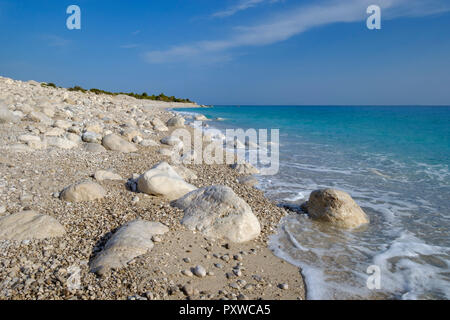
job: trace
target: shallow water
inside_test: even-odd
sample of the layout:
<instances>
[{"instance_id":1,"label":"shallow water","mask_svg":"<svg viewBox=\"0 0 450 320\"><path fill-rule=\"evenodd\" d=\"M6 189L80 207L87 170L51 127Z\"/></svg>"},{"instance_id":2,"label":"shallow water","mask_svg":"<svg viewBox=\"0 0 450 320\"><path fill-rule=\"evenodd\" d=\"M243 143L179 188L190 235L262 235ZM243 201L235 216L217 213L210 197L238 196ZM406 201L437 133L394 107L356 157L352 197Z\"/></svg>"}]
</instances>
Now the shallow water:
<instances>
[{"instance_id":1,"label":"shallow water","mask_svg":"<svg viewBox=\"0 0 450 320\"><path fill-rule=\"evenodd\" d=\"M181 109L183 113L201 113L210 118L222 117L227 120L208 124L217 128L276 128L280 129L280 171L274 176L259 176L260 186L268 197L282 203L298 205L307 200L311 191L319 188L334 187L349 192L370 217L370 225L358 230L344 231L313 221L301 214L286 217L280 224L279 231L269 243L276 254L301 268L306 281L308 299L396 298L401 299L450 299L450 171L450 107L379 107L291 106L220 106L206 109ZM366 282L369 275L366 271L370 265L377 265L381 271L381 289L369 291Z\"/></svg>"}]
</instances>

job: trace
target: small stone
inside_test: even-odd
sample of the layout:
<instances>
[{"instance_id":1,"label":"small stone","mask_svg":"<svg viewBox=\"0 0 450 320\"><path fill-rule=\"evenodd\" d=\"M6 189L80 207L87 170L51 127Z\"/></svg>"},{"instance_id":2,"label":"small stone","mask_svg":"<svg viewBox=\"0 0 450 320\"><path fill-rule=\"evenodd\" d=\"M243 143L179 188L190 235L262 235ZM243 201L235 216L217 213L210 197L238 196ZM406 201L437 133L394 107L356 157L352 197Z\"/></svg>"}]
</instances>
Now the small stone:
<instances>
[{"instance_id":1,"label":"small stone","mask_svg":"<svg viewBox=\"0 0 450 320\"><path fill-rule=\"evenodd\" d=\"M190 263L191 261L192 260L188 257L184 258L183 257L183 261L186 263Z\"/></svg>"},{"instance_id":2,"label":"small stone","mask_svg":"<svg viewBox=\"0 0 450 320\"><path fill-rule=\"evenodd\" d=\"M288 290L289 288L287 283L281 283L283 284L279 284L278 287L283 290Z\"/></svg>"},{"instance_id":3,"label":"small stone","mask_svg":"<svg viewBox=\"0 0 450 320\"><path fill-rule=\"evenodd\" d=\"M193 276L193 274L190 270L186 269L187 270L182 270L181 273L186 276L191 277Z\"/></svg>"},{"instance_id":4,"label":"small stone","mask_svg":"<svg viewBox=\"0 0 450 320\"><path fill-rule=\"evenodd\" d=\"M132 203L135 204L139 202L140 200L138 196L134 196L132 199Z\"/></svg>"},{"instance_id":5,"label":"small stone","mask_svg":"<svg viewBox=\"0 0 450 320\"><path fill-rule=\"evenodd\" d=\"M231 258L227 255L223 255L221 258L223 261L228 262L230 259Z\"/></svg>"},{"instance_id":6,"label":"small stone","mask_svg":"<svg viewBox=\"0 0 450 320\"><path fill-rule=\"evenodd\" d=\"M238 254L233 256L234 260L238 261L242 261L243 258L241 254Z\"/></svg>"},{"instance_id":7,"label":"small stone","mask_svg":"<svg viewBox=\"0 0 450 320\"><path fill-rule=\"evenodd\" d=\"M242 273L240 269L233 269L233 273L237 276L240 277L238 276L242 276Z\"/></svg>"},{"instance_id":8,"label":"small stone","mask_svg":"<svg viewBox=\"0 0 450 320\"><path fill-rule=\"evenodd\" d=\"M152 292L149 292L149 291L145 293L145 297L146 296L148 300L153 300L154 296L153 296Z\"/></svg>"},{"instance_id":9,"label":"small stone","mask_svg":"<svg viewBox=\"0 0 450 320\"><path fill-rule=\"evenodd\" d=\"M215 267L219 269L222 269L223 267L223 265L219 263L214 264Z\"/></svg>"},{"instance_id":10,"label":"small stone","mask_svg":"<svg viewBox=\"0 0 450 320\"><path fill-rule=\"evenodd\" d=\"M203 266L199 265L197 265L193 270L194 275L198 276L199 277L205 277L207 273L205 268Z\"/></svg>"},{"instance_id":11,"label":"small stone","mask_svg":"<svg viewBox=\"0 0 450 320\"><path fill-rule=\"evenodd\" d=\"M0 214L4 214L6 211L6 206L2 205L0 205Z\"/></svg>"},{"instance_id":12,"label":"small stone","mask_svg":"<svg viewBox=\"0 0 450 320\"><path fill-rule=\"evenodd\" d=\"M193 295L195 291L194 287L190 284L187 284L182 287L182 289L183 293L187 296L189 296Z\"/></svg>"},{"instance_id":13,"label":"small stone","mask_svg":"<svg viewBox=\"0 0 450 320\"><path fill-rule=\"evenodd\" d=\"M157 236L153 236L152 239L153 242L158 243L162 241L162 239L161 238Z\"/></svg>"},{"instance_id":14,"label":"small stone","mask_svg":"<svg viewBox=\"0 0 450 320\"><path fill-rule=\"evenodd\" d=\"M234 289L239 289L239 285L236 283L234 282L229 285L229 286Z\"/></svg>"}]
</instances>

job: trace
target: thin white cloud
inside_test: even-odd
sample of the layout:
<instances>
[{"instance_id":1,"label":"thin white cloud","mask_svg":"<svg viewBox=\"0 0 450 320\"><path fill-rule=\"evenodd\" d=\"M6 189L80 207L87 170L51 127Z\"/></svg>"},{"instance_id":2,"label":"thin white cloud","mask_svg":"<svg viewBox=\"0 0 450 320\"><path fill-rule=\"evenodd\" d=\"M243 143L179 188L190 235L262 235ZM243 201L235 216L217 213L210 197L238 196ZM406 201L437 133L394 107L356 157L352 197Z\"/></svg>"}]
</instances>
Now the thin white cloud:
<instances>
[{"instance_id":1,"label":"thin white cloud","mask_svg":"<svg viewBox=\"0 0 450 320\"><path fill-rule=\"evenodd\" d=\"M212 13L212 17L226 17L231 16L235 14L240 11L244 11L245 10L256 6L261 3L267 1L265 0L240 0L237 4L226 9L222 11L217 12L213 14Z\"/></svg>"},{"instance_id":2,"label":"thin white cloud","mask_svg":"<svg viewBox=\"0 0 450 320\"><path fill-rule=\"evenodd\" d=\"M198 56L202 57L212 54L223 54L225 51L244 46L259 46L268 45L286 40L315 27L338 23L362 21L367 18L366 10L369 5L373 4L375 0L333 0L329 1L323 1L318 4L298 7L287 12L280 13L263 23L252 26L243 26L234 28L231 36L225 39L202 41L173 47L167 50L158 50L147 52L144 58L151 63L159 63L188 60ZM390 19L408 16L423 16L443 12L450 11L450 3L446 0L429 0L425 3L421 0L377 0L378 4L382 9L382 19Z\"/></svg>"}]
</instances>

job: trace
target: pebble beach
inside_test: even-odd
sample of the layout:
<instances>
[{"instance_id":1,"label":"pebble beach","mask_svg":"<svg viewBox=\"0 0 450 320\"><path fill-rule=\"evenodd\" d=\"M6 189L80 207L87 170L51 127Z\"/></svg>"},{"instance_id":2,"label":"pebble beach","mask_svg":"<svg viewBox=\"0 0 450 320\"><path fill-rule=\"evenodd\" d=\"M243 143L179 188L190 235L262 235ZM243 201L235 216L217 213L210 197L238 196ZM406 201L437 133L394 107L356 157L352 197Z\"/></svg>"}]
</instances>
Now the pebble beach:
<instances>
[{"instance_id":1,"label":"pebble beach","mask_svg":"<svg viewBox=\"0 0 450 320\"><path fill-rule=\"evenodd\" d=\"M277 206L243 178L246 174L227 165L192 164L183 166L172 164L170 156L170 133L177 128L185 126L170 108L197 107L193 104L140 100L124 95L111 96L102 94L74 92L63 88L51 88L34 81L23 82L0 76L0 299L167 300L194 299L305 299L305 288L300 269L276 257L267 247L268 237L274 233L281 218L293 213ZM252 240L238 242L230 241L231 237L214 237L181 224L187 209L174 206L172 193L141 192L145 173L162 163L175 170L180 184L193 191L220 185L208 191L214 194L226 191L232 199L239 199L240 208L260 223Z\"/></svg>"}]
</instances>

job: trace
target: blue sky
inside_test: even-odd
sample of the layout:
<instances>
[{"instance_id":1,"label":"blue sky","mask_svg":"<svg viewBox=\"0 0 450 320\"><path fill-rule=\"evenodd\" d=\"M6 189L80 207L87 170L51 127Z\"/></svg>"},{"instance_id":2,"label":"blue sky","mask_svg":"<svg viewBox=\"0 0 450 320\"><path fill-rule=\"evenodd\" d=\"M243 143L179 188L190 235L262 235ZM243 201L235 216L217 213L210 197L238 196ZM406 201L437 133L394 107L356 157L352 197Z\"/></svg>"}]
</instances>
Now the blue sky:
<instances>
[{"instance_id":1,"label":"blue sky","mask_svg":"<svg viewBox=\"0 0 450 320\"><path fill-rule=\"evenodd\" d=\"M86 88L99 88L108 90L159 93L188 98L204 104L396 104L450 105L450 0L220 0L170 0L134 1L80 0L76 1L0 0L0 75L23 80L33 79L65 86L81 85ZM366 9L371 3L382 7L382 30L368 30L366 26ZM66 25L66 8L74 3L81 8L81 30L67 30Z\"/></svg>"}]
</instances>

